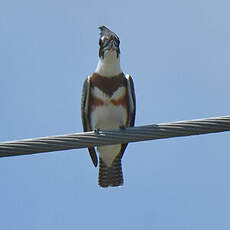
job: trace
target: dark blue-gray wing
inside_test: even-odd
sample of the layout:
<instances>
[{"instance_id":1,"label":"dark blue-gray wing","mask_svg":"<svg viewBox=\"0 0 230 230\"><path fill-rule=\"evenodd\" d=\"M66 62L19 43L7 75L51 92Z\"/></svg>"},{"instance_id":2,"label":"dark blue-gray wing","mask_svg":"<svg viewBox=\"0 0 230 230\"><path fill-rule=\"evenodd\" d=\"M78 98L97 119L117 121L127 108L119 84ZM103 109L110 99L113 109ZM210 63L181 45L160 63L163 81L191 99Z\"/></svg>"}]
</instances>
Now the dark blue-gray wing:
<instances>
[{"instance_id":1,"label":"dark blue-gray wing","mask_svg":"<svg viewBox=\"0 0 230 230\"><path fill-rule=\"evenodd\" d=\"M82 119L83 129L84 132L91 131L92 131L90 124L89 117L89 110L90 92L90 81L89 77L84 81L83 85L81 101L81 115ZM89 153L91 157L93 163L95 167L97 166L98 162L98 161L95 149L94 147L89 147L91 148L88 148Z\"/></svg>"},{"instance_id":2,"label":"dark blue-gray wing","mask_svg":"<svg viewBox=\"0 0 230 230\"><path fill-rule=\"evenodd\" d=\"M129 110L128 117L128 126L134 126L135 121L136 109L136 101L134 85L132 78L130 75L126 75L127 83L128 96L129 102L129 107L128 112Z\"/></svg>"},{"instance_id":3,"label":"dark blue-gray wing","mask_svg":"<svg viewBox=\"0 0 230 230\"><path fill-rule=\"evenodd\" d=\"M126 75L127 82L127 86L128 102L128 119L127 126L134 126L135 121L136 107L136 102L135 93L134 84L131 76L130 75ZM121 146L120 157L122 158L124 152L128 144L122 144Z\"/></svg>"}]
</instances>

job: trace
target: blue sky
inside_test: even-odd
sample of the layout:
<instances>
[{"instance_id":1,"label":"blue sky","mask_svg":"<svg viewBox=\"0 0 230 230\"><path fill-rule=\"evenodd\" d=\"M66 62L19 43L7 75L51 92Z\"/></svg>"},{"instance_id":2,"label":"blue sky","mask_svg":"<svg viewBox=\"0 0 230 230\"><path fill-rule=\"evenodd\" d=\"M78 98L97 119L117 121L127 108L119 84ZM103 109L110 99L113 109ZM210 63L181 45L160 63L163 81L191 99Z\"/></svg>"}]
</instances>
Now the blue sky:
<instances>
[{"instance_id":1,"label":"blue sky","mask_svg":"<svg viewBox=\"0 0 230 230\"><path fill-rule=\"evenodd\" d=\"M36 0L2 0L0 10L0 141L5 141L77 132L81 132L80 105L81 89L83 80L96 69L98 55L98 26L106 25L119 35L121 42L121 63L123 70L134 78L137 101L136 125L221 116L230 114L229 92L230 78L229 62L230 58L230 2L226 0L160 1L110 1ZM209 229L230 229L230 184L229 180L230 168L229 141L230 133L224 133L129 144L123 158L124 186L120 188L100 189L97 184L97 170L92 165L86 149L75 150L0 159L0 228L5 230L24 229L111 229L186 229L190 230Z\"/></svg>"}]
</instances>

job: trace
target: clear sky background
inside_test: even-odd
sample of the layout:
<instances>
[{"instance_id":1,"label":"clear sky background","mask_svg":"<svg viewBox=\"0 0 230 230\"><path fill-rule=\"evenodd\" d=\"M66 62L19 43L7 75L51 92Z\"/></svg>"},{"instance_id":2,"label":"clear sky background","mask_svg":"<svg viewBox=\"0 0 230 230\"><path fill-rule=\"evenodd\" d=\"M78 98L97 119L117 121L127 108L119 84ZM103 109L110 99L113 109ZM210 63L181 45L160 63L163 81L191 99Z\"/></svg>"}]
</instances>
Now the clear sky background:
<instances>
[{"instance_id":1,"label":"clear sky background","mask_svg":"<svg viewBox=\"0 0 230 230\"><path fill-rule=\"evenodd\" d=\"M81 132L80 103L82 81L95 70L98 58L98 26L105 25L117 33L121 41L121 63L123 70L134 78L137 101L136 125L140 125L221 116L230 114L229 86L230 82L230 2L226 0L176 0L138 1L48 0L0 0L0 141L7 141L28 138ZM189 230L210 229L230 229L230 133L225 133L134 143L129 145L123 158L124 186L119 188L100 189L97 184L97 171L92 164L86 149L64 151L0 159L0 229L8 230L73 229L164 229Z\"/></svg>"}]
</instances>

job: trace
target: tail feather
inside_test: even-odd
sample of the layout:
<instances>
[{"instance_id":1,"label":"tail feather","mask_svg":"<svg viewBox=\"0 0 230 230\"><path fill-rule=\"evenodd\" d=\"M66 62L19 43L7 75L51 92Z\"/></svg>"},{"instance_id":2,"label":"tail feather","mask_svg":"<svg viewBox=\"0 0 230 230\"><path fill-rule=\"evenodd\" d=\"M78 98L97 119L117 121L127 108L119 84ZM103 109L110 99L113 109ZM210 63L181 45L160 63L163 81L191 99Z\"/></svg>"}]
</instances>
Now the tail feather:
<instances>
[{"instance_id":1,"label":"tail feather","mask_svg":"<svg viewBox=\"0 0 230 230\"><path fill-rule=\"evenodd\" d=\"M99 160L99 171L98 184L102 187L104 187L113 186L113 187L122 185L123 183L123 177L121 163L121 155L118 155L114 160L111 166L112 167L109 167L105 164L101 158Z\"/></svg>"}]
</instances>

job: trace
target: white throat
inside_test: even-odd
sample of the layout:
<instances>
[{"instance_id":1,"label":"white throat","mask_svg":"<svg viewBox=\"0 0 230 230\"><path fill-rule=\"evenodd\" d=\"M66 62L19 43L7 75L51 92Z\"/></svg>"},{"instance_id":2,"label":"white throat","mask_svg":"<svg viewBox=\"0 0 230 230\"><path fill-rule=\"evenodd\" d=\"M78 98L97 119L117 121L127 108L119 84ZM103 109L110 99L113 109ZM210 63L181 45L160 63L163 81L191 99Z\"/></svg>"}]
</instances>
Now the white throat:
<instances>
[{"instance_id":1,"label":"white throat","mask_svg":"<svg viewBox=\"0 0 230 230\"><path fill-rule=\"evenodd\" d=\"M119 74L123 72L122 71L120 65L120 59L121 58L117 57L117 53L114 51L107 51L109 52L105 52L104 58L99 58L98 64L96 69L95 72L102 76L109 77L111 77Z\"/></svg>"}]
</instances>

